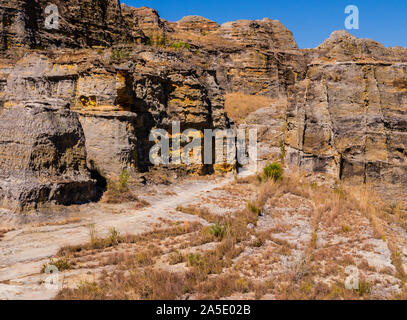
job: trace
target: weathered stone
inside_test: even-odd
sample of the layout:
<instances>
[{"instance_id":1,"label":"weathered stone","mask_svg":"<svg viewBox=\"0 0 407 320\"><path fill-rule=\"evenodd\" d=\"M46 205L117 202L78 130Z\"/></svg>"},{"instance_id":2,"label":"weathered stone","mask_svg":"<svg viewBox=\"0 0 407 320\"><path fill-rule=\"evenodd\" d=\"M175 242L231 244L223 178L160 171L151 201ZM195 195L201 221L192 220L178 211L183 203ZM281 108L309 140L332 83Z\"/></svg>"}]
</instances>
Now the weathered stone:
<instances>
[{"instance_id":1,"label":"weathered stone","mask_svg":"<svg viewBox=\"0 0 407 320\"><path fill-rule=\"evenodd\" d=\"M91 178L86 166L86 154L84 134L77 116L70 111L68 105L60 105L45 103L27 103L27 104L4 109L0 116L0 181L0 200L1 206L15 210L31 209L48 202L67 205L96 199L97 195L94 182Z\"/></svg>"},{"instance_id":2,"label":"weathered stone","mask_svg":"<svg viewBox=\"0 0 407 320\"><path fill-rule=\"evenodd\" d=\"M165 37L168 32L173 32L171 27L165 20L161 18L156 10L151 8L145 7L138 8L130 7L124 4L121 4L122 12L124 19L131 30L140 30L147 36L152 38L157 37Z\"/></svg>"},{"instance_id":3,"label":"weathered stone","mask_svg":"<svg viewBox=\"0 0 407 320\"><path fill-rule=\"evenodd\" d=\"M51 2L43 0L0 0L0 12L1 22L0 27L2 34L0 45L3 50L14 47L43 48L57 48L66 47L75 48L97 46L109 46L115 43L138 42L143 42L147 40L144 34L138 29L131 29L122 16L119 0L55 0L51 3L57 6L59 16L57 29L50 29L45 26L46 18L52 14L44 10Z\"/></svg>"},{"instance_id":4,"label":"weathered stone","mask_svg":"<svg viewBox=\"0 0 407 320\"><path fill-rule=\"evenodd\" d=\"M129 173L135 171L138 167L138 156L137 129L137 115L130 112L89 112L79 111L79 118L85 134L86 140L87 159L89 168L96 170L99 174L108 179L117 179L124 169Z\"/></svg>"},{"instance_id":5,"label":"weathered stone","mask_svg":"<svg viewBox=\"0 0 407 320\"><path fill-rule=\"evenodd\" d=\"M268 18L264 18L263 20L239 20L222 24L218 32L222 38L234 40L247 46L254 45L258 47L267 48L294 49L298 48L291 32L278 20L272 20Z\"/></svg>"},{"instance_id":6,"label":"weathered stone","mask_svg":"<svg viewBox=\"0 0 407 320\"><path fill-rule=\"evenodd\" d=\"M231 128L231 124L224 111L224 93L239 92L251 95L265 95L275 101L286 101L252 113L246 120L244 126L259 129L259 154L261 165L285 155L285 162L297 165L310 172L328 174L336 178L386 185L407 184L406 171L407 97L407 50L403 48L386 48L375 41L357 38L344 31L335 32L316 49L298 49L291 32L278 21L267 19L252 21L242 20L221 25L202 17L190 16L173 23L162 20L154 9L129 7L116 0L56 1L62 18L60 29L51 31L44 28L46 1L4 0L0 2L0 28L3 35L1 44L5 58L0 61L0 108L6 116L29 108L29 101L51 101L58 99L70 104L71 111L78 115L85 136L88 158L83 159L84 166L109 179L114 179L124 170L137 174L144 174L152 168L149 158L149 150L154 142L148 140L150 131L156 128L166 129L172 137L172 121L180 121L181 131L187 128L197 129ZM3 192L11 192L5 199L17 198L19 190L12 187L12 181L34 181L7 171L19 166L20 160L4 153L2 160L4 173ZM162 168L174 172L211 172L213 166L186 167L169 165ZM16 116L4 130L21 125ZM112 46L107 49L85 49L93 46ZM57 163L48 169L59 171ZM36 161L42 161L42 155L36 154ZM56 200L48 195L43 201ZM31 198L39 199L36 190ZM48 48L44 52L32 48Z\"/></svg>"},{"instance_id":7,"label":"weathered stone","mask_svg":"<svg viewBox=\"0 0 407 320\"><path fill-rule=\"evenodd\" d=\"M203 35L208 33L209 32L216 31L220 28L219 24L206 18L198 16L186 16L181 19L181 20L177 22L175 28L176 28L178 32L190 32L199 34Z\"/></svg>"},{"instance_id":8,"label":"weathered stone","mask_svg":"<svg viewBox=\"0 0 407 320\"><path fill-rule=\"evenodd\" d=\"M404 142L407 134L407 120L406 91L404 85L407 75L406 57L397 56L393 48L386 49L375 41L358 39L345 32L336 32L323 44L317 50L312 64L308 65L305 79L296 83L291 93L287 113L287 123L286 142L290 150L288 157L290 161L313 172L323 172L333 174L336 178L357 180L361 182L380 184L406 184L406 146Z\"/></svg>"}]
</instances>

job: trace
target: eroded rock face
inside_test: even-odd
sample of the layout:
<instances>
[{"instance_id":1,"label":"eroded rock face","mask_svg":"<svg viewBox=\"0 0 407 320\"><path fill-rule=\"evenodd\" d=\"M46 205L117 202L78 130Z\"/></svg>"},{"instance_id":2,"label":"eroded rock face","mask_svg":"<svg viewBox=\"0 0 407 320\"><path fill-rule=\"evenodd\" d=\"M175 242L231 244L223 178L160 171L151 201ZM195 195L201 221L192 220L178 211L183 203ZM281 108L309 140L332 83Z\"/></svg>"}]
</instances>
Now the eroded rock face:
<instances>
[{"instance_id":1,"label":"eroded rock face","mask_svg":"<svg viewBox=\"0 0 407 320\"><path fill-rule=\"evenodd\" d=\"M0 28L2 35L0 45L3 50L16 47L41 48L59 48L63 47L74 48L79 48L95 46L109 46L116 43L137 42L146 42L146 37L139 29L131 27L123 17L119 0L55 0L51 3L57 6L59 15L58 24L58 29L47 28L45 24L46 20L53 12L44 10L50 3L49 1L41 0L1 0L0 5Z\"/></svg>"},{"instance_id":2,"label":"eroded rock face","mask_svg":"<svg viewBox=\"0 0 407 320\"><path fill-rule=\"evenodd\" d=\"M266 48L297 49L298 47L293 37L292 32L287 29L279 20L272 20L268 18L264 18L263 20L239 20L222 24L218 32L223 38L234 40L247 46L254 45L258 47Z\"/></svg>"},{"instance_id":3,"label":"eroded rock face","mask_svg":"<svg viewBox=\"0 0 407 320\"><path fill-rule=\"evenodd\" d=\"M2 111L0 117L0 129L1 133L0 142L0 206L18 210L33 209L42 204L50 202L64 205L94 200L98 197L94 183L86 166L86 157L85 140L82 128L76 115L70 111L68 105L63 105L56 103L32 102L24 105L7 108Z\"/></svg>"},{"instance_id":4,"label":"eroded rock face","mask_svg":"<svg viewBox=\"0 0 407 320\"><path fill-rule=\"evenodd\" d=\"M171 134L173 121L180 122L181 130L192 129L199 130L228 127L228 121L224 111L224 93L217 81L215 72L196 65L181 53L158 51L151 48L140 47L132 52L128 48L124 57L116 53L119 49L113 49L101 54L91 50L61 51L51 53L31 54L18 61L14 66L3 65L2 72L4 87L1 95L2 103L6 108L16 107L32 99L44 101L59 99L70 104L71 110L79 115L79 119L85 134L88 157L87 162L89 168L109 180L117 179L123 170L135 174L149 170L152 165L149 158L149 152L154 143L149 138L151 130L158 128L165 129ZM204 166L199 166L195 171L204 170Z\"/></svg>"},{"instance_id":5,"label":"eroded rock face","mask_svg":"<svg viewBox=\"0 0 407 320\"><path fill-rule=\"evenodd\" d=\"M32 165L2 150L2 203L23 207L36 203L51 201L69 203L93 198L92 182L89 178L89 170L107 179L116 179L124 169L135 175L145 173L152 169L148 154L154 141L149 141L150 130L158 128L165 129L172 135L172 121L180 121L181 131L188 128L199 130L232 127L224 109L224 92L240 92L250 95L263 95L284 103L273 104L250 115L244 125L259 129L259 160L263 163L277 160L284 154L286 164L294 164L310 172L328 174L337 179L351 179L367 183L406 185L407 81L406 48L386 48L372 40L358 39L343 31L336 32L316 49L299 49L291 33L280 22L267 19L252 21L243 20L221 24L196 16L186 17L177 22L167 22L153 9L128 7L115 0L81 1L55 1L62 17L60 29L51 31L44 28L46 1L0 1L0 28L3 35L1 44L5 58L0 61L0 109L10 122L0 130L10 130L3 138L7 144L16 144L11 136L21 124L23 133L36 129L18 121L18 113L33 117L33 110L47 110L34 114L66 119L73 116L85 139L78 138L85 153L81 157L80 175L69 170L70 182L63 185L74 195L68 199L60 187L59 178L66 175L61 167L76 167L61 154L43 156L39 151L32 153ZM198 166L183 169L189 173L213 172L213 167ZM78 188L90 188L87 199L76 198ZM58 120L63 133L71 123ZM34 145L43 138L34 135L28 141ZM45 170L41 160L54 158ZM34 183L47 186L45 191L39 187L30 187ZM11 54L19 47L23 54ZM70 104L70 111L63 107L55 107ZM64 101L55 105L46 101ZM106 48L85 49L93 46L101 46ZM49 147L44 154L54 154ZM163 170L174 170L170 164ZM41 102L33 105L32 100Z\"/></svg>"},{"instance_id":6,"label":"eroded rock face","mask_svg":"<svg viewBox=\"0 0 407 320\"><path fill-rule=\"evenodd\" d=\"M287 110L287 123L286 142L289 149L288 160L312 172L322 172L329 173L340 179L354 179L360 182L385 184L386 183L407 185L406 170L407 100L406 89L407 67L405 55L398 55L402 49L386 49L375 41L358 39L345 32L336 32L315 51L312 62L308 65L306 76L302 81L298 81L292 89Z\"/></svg>"},{"instance_id":7,"label":"eroded rock face","mask_svg":"<svg viewBox=\"0 0 407 320\"><path fill-rule=\"evenodd\" d=\"M299 50L292 34L282 23L276 20L266 19L253 21L241 20L226 23L221 26L214 22L198 16L186 17L175 23L168 24L174 29L172 33L167 34L167 42L187 40L198 55L206 58L206 63L217 72L217 77L222 87L228 92L243 92L247 94L255 94L286 98L287 87L293 84L296 80L305 71L306 59L303 52Z\"/></svg>"},{"instance_id":8,"label":"eroded rock face","mask_svg":"<svg viewBox=\"0 0 407 320\"><path fill-rule=\"evenodd\" d=\"M121 4L122 14L128 26L133 29L137 30L141 30L146 36L151 37L164 37L169 32L173 32L173 31L169 24L165 20L161 18L156 10L151 8L145 7L138 8L130 7L124 4Z\"/></svg>"}]
</instances>

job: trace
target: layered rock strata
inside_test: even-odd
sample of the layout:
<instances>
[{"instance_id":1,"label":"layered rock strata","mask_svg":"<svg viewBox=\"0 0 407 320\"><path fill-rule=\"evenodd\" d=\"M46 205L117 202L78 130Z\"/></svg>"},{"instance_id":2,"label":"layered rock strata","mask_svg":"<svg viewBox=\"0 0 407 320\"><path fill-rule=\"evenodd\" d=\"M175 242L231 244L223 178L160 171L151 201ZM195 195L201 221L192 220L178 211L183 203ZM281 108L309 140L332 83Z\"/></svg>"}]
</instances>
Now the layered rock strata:
<instances>
[{"instance_id":1,"label":"layered rock strata","mask_svg":"<svg viewBox=\"0 0 407 320\"><path fill-rule=\"evenodd\" d=\"M198 16L186 17L177 22L169 22L161 18L154 9L129 7L115 0L81 1L55 1L60 15L59 29L45 29L45 1L3 0L0 4L1 51L0 72L0 111L9 123L2 123L1 130L5 132L1 160L3 206L22 208L48 201L71 203L94 199L96 179L116 179L124 169L136 177L152 170L148 152L154 143L148 138L152 129L165 129L173 138L173 122L179 122L180 130L195 129L201 134L204 129L223 129L233 127L224 110L224 93L240 92L249 95L264 95L277 102L250 115L243 126L259 129L259 159L261 165L278 159L313 173L322 173L338 179L392 186L406 187L407 79L406 48L387 48L372 40L358 39L345 32L336 32L316 49L298 49L292 33L278 21L267 19L252 21L242 20L220 24ZM46 131L45 136L69 136L71 122L77 132L82 132L82 137L75 135L68 138L82 147L81 166L66 162L66 168L79 168L65 173L58 164L66 156L59 151L27 152L23 159L33 158L33 163L52 160L45 172L11 154L24 141L36 147L35 139L41 140L32 125L44 117L62 125L61 132ZM181 169L188 173L213 172L214 166L163 165L164 172ZM38 181L49 183L47 191L39 192ZM32 124L21 123L17 116L21 113L21 118L31 117ZM79 197L79 188L88 188L88 196ZM58 182L63 180L70 189L63 192ZM16 134L18 127L25 135L34 130L31 138ZM17 186L37 185L26 190ZM56 148L65 144L58 141ZM69 123L60 119L71 119Z\"/></svg>"}]
</instances>

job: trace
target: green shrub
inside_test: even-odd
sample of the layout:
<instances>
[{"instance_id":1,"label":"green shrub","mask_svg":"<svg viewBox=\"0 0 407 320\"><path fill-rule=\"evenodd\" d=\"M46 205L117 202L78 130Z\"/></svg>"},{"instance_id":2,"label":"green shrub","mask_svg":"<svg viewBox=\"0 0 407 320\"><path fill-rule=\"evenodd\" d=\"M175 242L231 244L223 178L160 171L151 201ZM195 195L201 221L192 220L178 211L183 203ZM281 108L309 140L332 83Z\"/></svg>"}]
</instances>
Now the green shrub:
<instances>
[{"instance_id":1,"label":"green shrub","mask_svg":"<svg viewBox=\"0 0 407 320\"><path fill-rule=\"evenodd\" d=\"M224 235L225 237L226 230L225 226L218 224L220 223L215 223L217 224L212 225L209 230L209 233L213 236L219 239L223 239Z\"/></svg>"},{"instance_id":2,"label":"green shrub","mask_svg":"<svg viewBox=\"0 0 407 320\"><path fill-rule=\"evenodd\" d=\"M198 253L191 253L187 255L187 262L188 266L192 267L197 266L199 266L202 262L202 256Z\"/></svg>"},{"instance_id":3,"label":"green shrub","mask_svg":"<svg viewBox=\"0 0 407 320\"><path fill-rule=\"evenodd\" d=\"M123 191L127 191L128 189L128 180L130 176L126 170L123 170L120 175L119 177L119 181L118 183L119 189Z\"/></svg>"},{"instance_id":4,"label":"green shrub","mask_svg":"<svg viewBox=\"0 0 407 320\"><path fill-rule=\"evenodd\" d=\"M280 164L278 163L273 163L268 165L263 169L264 177L267 179L272 179L275 181L281 180L283 176L283 170Z\"/></svg>"},{"instance_id":5,"label":"green shrub","mask_svg":"<svg viewBox=\"0 0 407 320\"><path fill-rule=\"evenodd\" d=\"M71 269L73 266L67 259L63 258L53 261L55 260L51 259L48 263L43 264L42 269L42 273L45 273L48 267L53 266L55 266L59 272L62 271Z\"/></svg>"},{"instance_id":6,"label":"green shrub","mask_svg":"<svg viewBox=\"0 0 407 320\"><path fill-rule=\"evenodd\" d=\"M175 42L171 44L172 49L173 48L180 49L190 49L191 46L188 43L180 41L181 42Z\"/></svg>"}]
</instances>

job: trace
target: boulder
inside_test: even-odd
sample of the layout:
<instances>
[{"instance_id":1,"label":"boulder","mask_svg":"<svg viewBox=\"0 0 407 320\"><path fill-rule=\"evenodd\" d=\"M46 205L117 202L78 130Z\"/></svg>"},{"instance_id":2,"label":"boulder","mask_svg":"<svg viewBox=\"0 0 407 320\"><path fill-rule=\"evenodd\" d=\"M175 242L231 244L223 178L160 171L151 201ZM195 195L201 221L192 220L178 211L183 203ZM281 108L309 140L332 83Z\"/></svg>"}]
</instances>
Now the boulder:
<instances>
[{"instance_id":1,"label":"boulder","mask_svg":"<svg viewBox=\"0 0 407 320\"><path fill-rule=\"evenodd\" d=\"M62 105L57 102L28 102L23 105L7 108L1 111L0 121L0 206L17 211L33 209L48 203L67 205L95 200L98 196L95 184L86 166L86 158L85 139L83 131L77 116L69 110L69 104Z\"/></svg>"}]
</instances>

